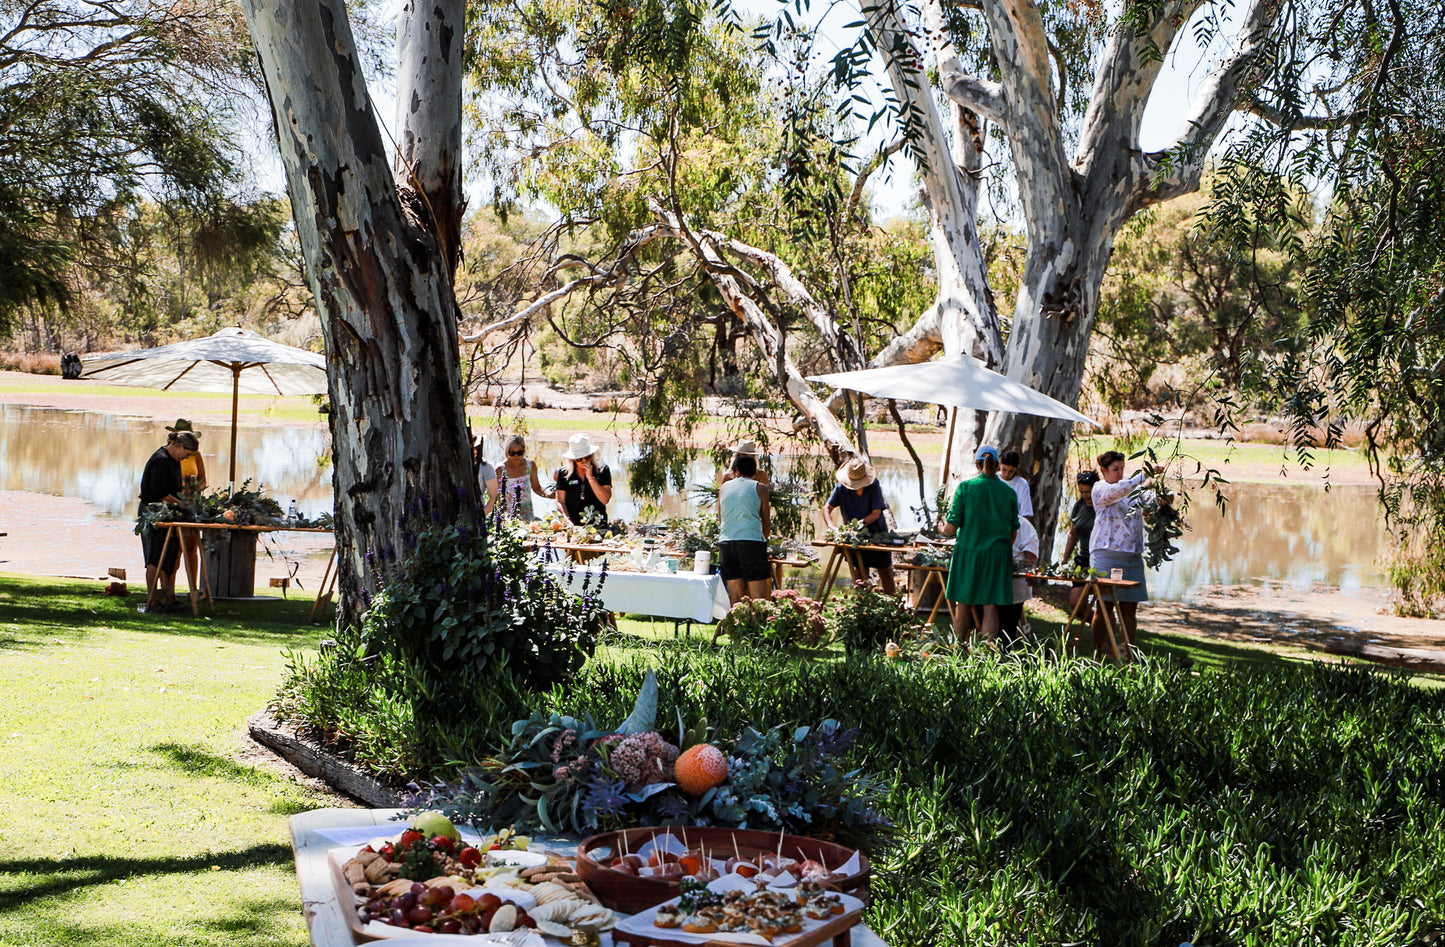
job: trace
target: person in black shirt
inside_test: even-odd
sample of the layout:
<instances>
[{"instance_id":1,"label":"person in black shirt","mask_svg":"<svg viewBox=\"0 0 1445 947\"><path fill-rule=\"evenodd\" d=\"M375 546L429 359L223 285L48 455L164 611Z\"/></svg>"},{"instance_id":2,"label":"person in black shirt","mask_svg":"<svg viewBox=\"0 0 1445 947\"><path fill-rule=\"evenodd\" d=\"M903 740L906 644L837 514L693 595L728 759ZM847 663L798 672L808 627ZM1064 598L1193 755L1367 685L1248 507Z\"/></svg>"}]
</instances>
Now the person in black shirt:
<instances>
[{"instance_id":1,"label":"person in black shirt","mask_svg":"<svg viewBox=\"0 0 1445 947\"><path fill-rule=\"evenodd\" d=\"M587 434L579 433L570 437L568 450L563 457L570 463L557 472L554 497L567 520L576 525L592 523L601 526L607 523L607 505L612 495L611 472L606 465L596 465L593 456L599 448L591 444Z\"/></svg>"},{"instance_id":2,"label":"person in black shirt","mask_svg":"<svg viewBox=\"0 0 1445 947\"><path fill-rule=\"evenodd\" d=\"M1073 564L1085 568L1090 565L1089 554L1090 540L1095 521L1095 512L1092 499L1092 487L1100 478L1097 472L1091 470L1078 473L1076 479L1078 497L1069 514L1069 533L1061 560L1067 564L1073 553ZM1071 613L1084 591L1082 583L1075 583L1070 593Z\"/></svg>"},{"instance_id":3,"label":"person in black shirt","mask_svg":"<svg viewBox=\"0 0 1445 947\"><path fill-rule=\"evenodd\" d=\"M184 487L180 461L198 452L200 443L193 432L181 431L150 457L144 469L140 486L140 505L142 509L149 503L164 502L183 509L185 504L179 499ZM180 542L172 542L162 562L162 551L165 546L165 532L148 529L141 532L146 571L147 593L147 612L169 610L178 607L175 592L176 567L181 550Z\"/></svg>"}]
</instances>

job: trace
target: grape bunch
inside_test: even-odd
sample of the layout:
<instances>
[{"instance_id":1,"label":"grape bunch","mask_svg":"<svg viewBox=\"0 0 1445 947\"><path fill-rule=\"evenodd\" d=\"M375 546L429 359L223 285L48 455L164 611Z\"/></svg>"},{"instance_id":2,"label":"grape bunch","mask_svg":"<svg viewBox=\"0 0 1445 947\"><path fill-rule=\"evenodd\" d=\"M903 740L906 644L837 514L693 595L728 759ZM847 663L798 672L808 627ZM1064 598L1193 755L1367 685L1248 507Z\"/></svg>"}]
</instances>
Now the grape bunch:
<instances>
[{"instance_id":1,"label":"grape bunch","mask_svg":"<svg viewBox=\"0 0 1445 947\"><path fill-rule=\"evenodd\" d=\"M535 922L524 909L491 893L484 893L476 897L466 893L458 893L449 885L430 886L421 882L414 882L409 890L397 896L376 896L366 901L358 913L363 923L375 921L421 933L466 934L500 933L520 928L535 928Z\"/></svg>"}]
</instances>

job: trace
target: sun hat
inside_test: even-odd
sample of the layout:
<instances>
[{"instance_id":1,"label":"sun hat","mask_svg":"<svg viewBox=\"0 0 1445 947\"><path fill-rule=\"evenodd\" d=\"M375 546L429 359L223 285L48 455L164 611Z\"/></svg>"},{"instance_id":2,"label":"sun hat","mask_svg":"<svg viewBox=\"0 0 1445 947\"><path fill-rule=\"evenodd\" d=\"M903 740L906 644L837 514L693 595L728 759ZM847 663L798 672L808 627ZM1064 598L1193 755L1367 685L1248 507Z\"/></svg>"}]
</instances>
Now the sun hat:
<instances>
[{"instance_id":1,"label":"sun hat","mask_svg":"<svg viewBox=\"0 0 1445 947\"><path fill-rule=\"evenodd\" d=\"M843 487L851 489L860 489L868 486L876 480L874 469L871 464L860 458L855 458L842 465L837 472L836 479Z\"/></svg>"},{"instance_id":2,"label":"sun hat","mask_svg":"<svg viewBox=\"0 0 1445 947\"><path fill-rule=\"evenodd\" d=\"M999 461L999 452L993 445L985 445L978 448L975 457L975 462L982 462L986 456L991 456L995 461Z\"/></svg>"},{"instance_id":3,"label":"sun hat","mask_svg":"<svg viewBox=\"0 0 1445 947\"><path fill-rule=\"evenodd\" d=\"M201 433L194 431L192 424L188 419L178 418L173 426L166 426L166 430L170 432L192 432L198 439Z\"/></svg>"},{"instance_id":4,"label":"sun hat","mask_svg":"<svg viewBox=\"0 0 1445 947\"><path fill-rule=\"evenodd\" d=\"M586 433L579 433L571 436L568 441L568 449L564 455L565 459L574 460L590 456L600 448L590 444L590 439Z\"/></svg>"},{"instance_id":5,"label":"sun hat","mask_svg":"<svg viewBox=\"0 0 1445 947\"><path fill-rule=\"evenodd\" d=\"M733 453L736 455L756 456L758 452L757 444L752 439L739 441L732 449Z\"/></svg>"}]
</instances>

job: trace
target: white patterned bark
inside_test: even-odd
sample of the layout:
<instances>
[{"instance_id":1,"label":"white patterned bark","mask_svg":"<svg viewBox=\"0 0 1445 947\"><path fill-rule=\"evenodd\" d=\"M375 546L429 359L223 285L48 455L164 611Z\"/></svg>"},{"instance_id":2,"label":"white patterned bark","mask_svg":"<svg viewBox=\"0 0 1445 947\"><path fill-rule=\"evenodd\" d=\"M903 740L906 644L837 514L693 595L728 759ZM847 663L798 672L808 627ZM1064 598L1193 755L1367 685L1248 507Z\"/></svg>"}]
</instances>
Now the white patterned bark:
<instances>
[{"instance_id":1,"label":"white patterned bark","mask_svg":"<svg viewBox=\"0 0 1445 947\"><path fill-rule=\"evenodd\" d=\"M242 0L262 68L283 159L295 222L326 343L331 408L341 622L354 621L365 604L363 591L373 571L388 575L403 552L403 520L414 504L424 502L446 519L468 503L458 492L473 481L468 434L462 406L456 307L448 269L431 228L415 226L402 209L342 0Z\"/></svg>"}]
</instances>

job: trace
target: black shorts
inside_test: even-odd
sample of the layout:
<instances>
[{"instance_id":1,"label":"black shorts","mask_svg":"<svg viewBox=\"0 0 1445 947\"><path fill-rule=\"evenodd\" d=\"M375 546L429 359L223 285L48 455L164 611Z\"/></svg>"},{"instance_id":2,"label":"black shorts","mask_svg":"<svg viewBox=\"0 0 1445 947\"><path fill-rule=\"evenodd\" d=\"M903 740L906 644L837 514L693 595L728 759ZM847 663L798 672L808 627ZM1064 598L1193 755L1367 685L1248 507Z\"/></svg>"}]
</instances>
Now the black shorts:
<instances>
[{"instance_id":1,"label":"black shorts","mask_svg":"<svg viewBox=\"0 0 1445 947\"><path fill-rule=\"evenodd\" d=\"M740 580L748 582L765 581L771 579L771 569L769 560L768 545L766 541L726 541L719 544L719 571L724 581Z\"/></svg>"},{"instance_id":2,"label":"black shorts","mask_svg":"<svg viewBox=\"0 0 1445 947\"><path fill-rule=\"evenodd\" d=\"M145 566L158 566L160 572L168 574L175 571L181 551L181 542L179 536L172 538L169 547L165 549L165 562L161 563L161 556L167 537L172 531L168 529L152 529L143 533L141 537L143 548Z\"/></svg>"}]
</instances>

